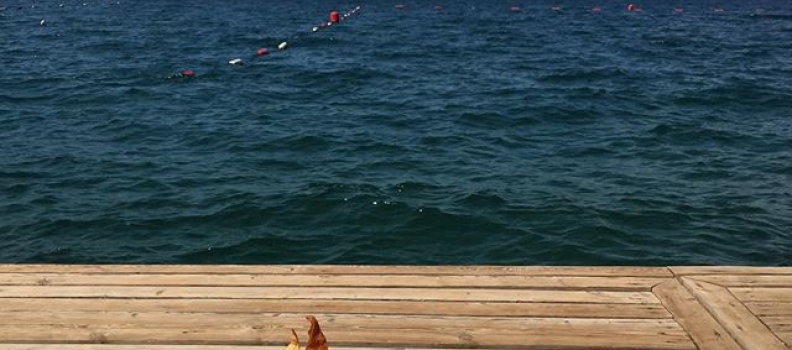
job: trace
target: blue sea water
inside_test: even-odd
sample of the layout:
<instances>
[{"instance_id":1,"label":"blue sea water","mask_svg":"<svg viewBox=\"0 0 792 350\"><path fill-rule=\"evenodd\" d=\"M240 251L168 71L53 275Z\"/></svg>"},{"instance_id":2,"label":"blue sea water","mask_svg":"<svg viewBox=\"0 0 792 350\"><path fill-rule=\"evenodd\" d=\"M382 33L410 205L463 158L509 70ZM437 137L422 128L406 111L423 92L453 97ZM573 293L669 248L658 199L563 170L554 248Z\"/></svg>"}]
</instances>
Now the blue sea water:
<instances>
[{"instance_id":1,"label":"blue sea water","mask_svg":"<svg viewBox=\"0 0 792 350\"><path fill-rule=\"evenodd\" d=\"M792 265L792 3L784 1L634 1L643 12L626 12L626 3L609 0L459 1L393 0L345 1L0 0L0 262L121 263L287 263L636 265L689 264ZM361 11L334 27L311 33L333 8L345 11L359 4ZM195 70L195 78L174 77L183 69ZM268 57L254 57L261 46L273 51ZM245 66L228 65L232 58L244 58ZM287 51L274 50L281 40L290 43Z\"/></svg>"}]
</instances>

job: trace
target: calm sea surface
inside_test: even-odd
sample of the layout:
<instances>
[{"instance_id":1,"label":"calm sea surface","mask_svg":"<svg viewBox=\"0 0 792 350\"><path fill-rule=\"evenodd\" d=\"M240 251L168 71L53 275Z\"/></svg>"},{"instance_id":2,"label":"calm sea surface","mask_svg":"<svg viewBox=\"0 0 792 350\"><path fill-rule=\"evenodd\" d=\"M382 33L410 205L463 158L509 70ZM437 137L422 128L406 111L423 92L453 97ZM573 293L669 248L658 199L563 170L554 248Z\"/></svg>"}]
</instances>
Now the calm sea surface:
<instances>
[{"instance_id":1,"label":"calm sea surface","mask_svg":"<svg viewBox=\"0 0 792 350\"><path fill-rule=\"evenodd\" d=\"M74 0L0 1L0 262L144 263L608 264L739 264L792 265L792 1L635 1L642 12L628 13L624 2L586 0L524 1L521 12L510 11L516 1L365 1L357 3L311 0L277 1ZM334 7L343 11L362 4L362 10L337 26L311 33ZM193 78L174 77L185 68L196 72ZM272 54L257 59L257 48L268 47ZM286 52L274 49L281 40L290 43ZM233 58L243 58L245 66L228 65Z\"/></svg>"}]
</instances>

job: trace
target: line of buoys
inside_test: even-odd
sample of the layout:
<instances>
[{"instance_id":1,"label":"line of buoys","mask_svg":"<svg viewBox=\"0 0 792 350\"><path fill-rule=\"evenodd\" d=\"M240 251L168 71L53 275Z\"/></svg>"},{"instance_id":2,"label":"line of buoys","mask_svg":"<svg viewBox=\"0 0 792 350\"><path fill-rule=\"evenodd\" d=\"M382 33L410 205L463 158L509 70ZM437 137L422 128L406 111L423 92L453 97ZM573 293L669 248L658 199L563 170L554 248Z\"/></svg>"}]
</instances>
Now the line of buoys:
<instances>
[{"instance_id":1,"label":"line of buoys","mask_svg":"<svg viewBox=\"0 0 792 350\"><path fill-rule=\"evenodd\" d=\"M334 10L329 13L329 22L323 22L321 26L313 27L312 31L315 32L322 28L329 27L335 23L339 23L357 12L361 10L361 6L357 6L342 15L339 11ZM170 78L190 78L196 76L196 72L190 69L185 69L174 75ZM246 61L241 58L234 58L228 61L228 64L235 66L244 66ZM256 50L256 55L252 58L266 56L270 54L269 49L264 47ZM289 45L288 41L282 41L276 46L278 51L284 51L288 49Z\"/></svg>"},{"instance_id":2,"label":"line of buoys","mask_svg":"<svg viewBox=\"0 0 792 350\"><path fill-rule=\"evenodd\" d=\"M329 21L323 22L317 26L312 27L312 32L317 32L320 30L326 29L345 20L353 15L361 9L361 6L356 6L356 7L346 12L342 15L341 13L336 10L331 11L329 15Z\"/></svg>"}]
</instances>

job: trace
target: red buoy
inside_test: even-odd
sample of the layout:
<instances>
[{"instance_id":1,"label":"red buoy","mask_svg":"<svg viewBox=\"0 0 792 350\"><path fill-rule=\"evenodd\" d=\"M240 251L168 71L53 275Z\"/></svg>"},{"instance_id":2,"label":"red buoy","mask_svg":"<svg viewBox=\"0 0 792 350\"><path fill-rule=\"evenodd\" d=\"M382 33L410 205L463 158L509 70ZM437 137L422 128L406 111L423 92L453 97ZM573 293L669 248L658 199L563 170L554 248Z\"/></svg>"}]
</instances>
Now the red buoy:
<instances>
[{"instance_id":1,"label":"red buoy","mask_svg":"<svg viewBox=\"0 0 792 350\"><path fill-rule=\"evenodd\" d=\"M257 53L258 56L263 56L268 54L269 52L267 48L259 48L256 53Z\"/></svg>"},{"instance_id":2,"label":"red buoy","mask_svg":"<svg viewBox=\"0 0 792 350\"><path fill-rule=\"evenodd\" d=\"M635 5L631 3L627 5L627 11L633 12L635 9Z\"/></svg>"},{"instance_id":3,"label":"red buoy","mask_svg":"<svg viewBox=\"0 0 792 350\"><path fill-rule=\"evenodd\" d=\"M340 21L340 17L339 12L335 11L331 11L329 16L330 18L330 22L334 23L338 23Z\"/></svg>"},{"instance_id":4,"label":"red buoy","mask_svg":"<svg viewBox=\"0 0 792 350\"><path fill-rule=\"evenodd\" d=\"M195 72L193 70L187 69L182 71L181 70L180 75L183 77L191 77L195 76Z\"/></svg>"}]
</instances>

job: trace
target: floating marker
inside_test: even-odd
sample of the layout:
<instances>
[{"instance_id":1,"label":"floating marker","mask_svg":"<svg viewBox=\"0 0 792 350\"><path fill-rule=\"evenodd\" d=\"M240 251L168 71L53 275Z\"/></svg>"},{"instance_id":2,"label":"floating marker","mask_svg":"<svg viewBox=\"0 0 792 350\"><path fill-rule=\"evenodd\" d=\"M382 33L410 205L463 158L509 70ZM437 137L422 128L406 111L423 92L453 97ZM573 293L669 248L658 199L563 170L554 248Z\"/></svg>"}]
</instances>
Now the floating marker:
<instances>
[{"instance_id":1,"label":"floating marker","mask_svg":"<svg viewBox=\"0 0 792 350\"><path fill-rule=\"evenodd\" d=\"M182 71L181 71L179 75L182 77L186 77L188 78L193 77L195 76L195 72L193 70L187 69Z\"/></svg>"},{"instance_id":2,"label":"floating marker","mask_svg":"<svg viewBox=\"0 0 792 350\"><path fill-rule=\"evenodd\" d=\"M316 32L320 29L317 27L313 27L312 30L312 32Z\"/></svg>"},{"instance_id":3,"label":"floating marker","mask_svg":"<svg viewBox=\"0 0 792 350\"><path fill-rule=\"evenodd\" d=\"M339 22L340 20L340 15L338 11L331 11L329 15L330 22L335 23Z\"/></svg>"},{"instance_id":4,"label":"floating marker","mask_svg":"<svg viewBox=\"0 0 792 350\"><path fill-rule=\"evenodd\" d=\"M59 7L64 7L64 4L59 4Z\"/></svg>"},{"instance_id":5,"label":"floating marker","mask_svg":"<svg viewBox=\"0 0 792 350\"><path fill-rule=\"evenodd\" d=\"M285 50L288 46L287 42L282 42L277 46L278 48L278 50Z\"/></svg>"},{"instance_id":6,"label":"floating marker","mask_svg":"<svg viewBox=\"0 0 792 350\"><path fill-rule=\"evenodd\" d=\"M437 11L439 11L443 10L443 6L441 5L435 5L434 9Z\"/></svg>"},{"instance_id":7,"label":"floating marker","mask_svg":"<svg viewBox=\"0 0 792 350\"><path fill-rule=\"evenodd\" d=\"M396 6L395 4L395 8L398 9L404 9L405 5L401 4L397 4Z\"/></svg>"},{"instance_id":8,"label":"floating marker","mask_svg":"<svg viewBox=\"0 0 792 350\"><path fill-rule=\"evenodd\" d=\"M631 3L627 5L627 11L631 12L635 11L635 5Z\"/></svg>"},{"instance_id":9,"label":"floating marker","mask_svg":"<svg viewBox=\"0 0 792 350\"><path fill-rule=\"evenodd\" d=\"M677 14L681 14L685 11L681 8L680 8L676 7L678 8L674 8L673 12Z\"/></svg>"},{"instance_id":10,"label":"floating marker","mask_svg":"<svg viewBox=\"0 0 792 350\"><path fill-rule=\"evenodd\" d=\"M242 59L240 58L237 58L230 60L228 63L232 65L243 65L244 63Z\"/></svg>"},{"instance_id":11,"label":"floating marker","mask_svg":"<svg viewBox=\"0 0 792 350\"><path fill-rule=\"evenodd\" d=\"M561 7L557 5L556 5L552 7L552 10L555 11L561 11Z\"/></svg>"},{"instance_id":12,"label":"floating marker","mask_svg":"<svg viewBox=\"0 0 792 350\"><path fill-rule=\"evenodd\" d=\"M40 26L45 26L46 24L46 20L44 19L43 18L40 22Z\"/></svg>"},{"instance_id":13,"label":"floating marker","mask_svg":"<svg viewBox=\"0 0 792 350\"><path fill-rule=\"evenodd\" d=\"M262 48L258 49L257 52L256 52L258 56L263 56L268 54L269 52L267 48Z\"/></svg>"},{"instance_id":14,"label":"floating marker","mask_svg":"<svg viewBox=\"0 0 792 350\"><path fill-rule=\"evenodd\" d=\"M593 11L591 12L598 13L602 12L602 8L600 7L595 7L591 10Z\"/></svg>"},{"instance_id":15,"label":"floating marker","mask_svg":"<svg viewBox=\"0 0 792 350\"><path fill-rule=\"evenodd\" d=\"M520 6L513 6L509 9L513 12L521 12L522 10Z\"/></svg>"},{"instance_id":16,"label":"floating marker","mask_svg":"<svg viewBox=\"0 0 792 350\"><path fill-rule=\"evenodd\" d=\"M713 11L717 13L721 13L724 12L724 9L720 8L714 8Z\"/></svg>"}]
</instances>

